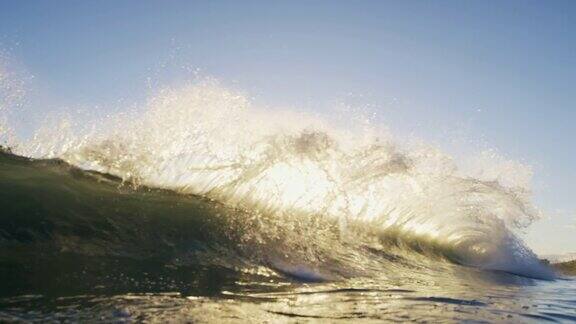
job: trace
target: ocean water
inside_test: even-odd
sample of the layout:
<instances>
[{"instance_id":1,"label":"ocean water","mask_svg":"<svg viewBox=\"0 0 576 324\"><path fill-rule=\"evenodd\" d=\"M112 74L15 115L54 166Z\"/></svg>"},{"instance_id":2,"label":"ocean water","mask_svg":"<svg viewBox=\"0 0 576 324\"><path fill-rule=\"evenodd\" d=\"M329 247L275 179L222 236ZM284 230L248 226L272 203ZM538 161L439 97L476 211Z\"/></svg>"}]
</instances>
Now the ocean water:
<instances>
[{"instance_id":1,"label":"ocean water","mask_svg":"<svg viewBox=\"0 0 576 324\"><path fill-rule=\"evenodd\" d=\"M483 153L467 162L459 161L428 144L401 142L360 116L345 116L341 121L300 113L255 107L246 95L209 83L160 91L142 108L94 121L63 119L45 123L30 140L11 137L0 157L0 321L147 322L329 322L370 321L576 322L576 284L573 278L559 274L540 261L518 234L540 215L531 203L529 167Z\"/></svg>"}]
</instances>

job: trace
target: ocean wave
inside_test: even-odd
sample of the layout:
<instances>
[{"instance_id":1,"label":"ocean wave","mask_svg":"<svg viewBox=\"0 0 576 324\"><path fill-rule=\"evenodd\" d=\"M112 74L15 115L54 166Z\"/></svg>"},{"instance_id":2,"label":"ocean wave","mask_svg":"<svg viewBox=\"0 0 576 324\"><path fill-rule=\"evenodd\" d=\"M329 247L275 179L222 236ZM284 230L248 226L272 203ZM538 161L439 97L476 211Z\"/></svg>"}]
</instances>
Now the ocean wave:
<instances>
[{"instance_id":1,"label":"ocean wave","mask_svg":"<svg viewBox=\"0 0 576 324\"><path fill-rule=\"evenodd\" d=\"M66 121L56 125L46 125L29 141L21 141L13 147L16 154L37 159L59 159L77 168L113 175L129 186L168 189L184 195L193 195L217 202L235 211L223 217L217 212L198 217L226 219L221 228L211 230L224 232L251 259L288 273L309 278L332 278L365 274L383 267L380 258L391 264L401 258L414 260L419 255L491 270L500 270L533 277L551 278L552 274L514 232L529 225L539 215L530 202L530 192L521 167L505 174L489 171L466 173L459 169L451 157L428 145L404 145L387 134L366 123L345 120L344 126L306 114L257 107L244 95L209 82L203 84L164 90L150 100L146 107L131 113L108 118L93 126Z\"/></svg>"}]
</instances>

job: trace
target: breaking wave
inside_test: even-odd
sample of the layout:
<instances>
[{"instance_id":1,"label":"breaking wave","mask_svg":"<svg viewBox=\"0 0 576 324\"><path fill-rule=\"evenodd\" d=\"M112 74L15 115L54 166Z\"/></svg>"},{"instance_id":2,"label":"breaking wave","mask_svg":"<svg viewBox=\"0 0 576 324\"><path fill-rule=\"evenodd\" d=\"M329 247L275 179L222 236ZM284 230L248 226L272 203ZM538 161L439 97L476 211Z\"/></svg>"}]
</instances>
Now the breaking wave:
<instances>
[{"instance_id":1,"label":"breaking wave","mask_svg":"<svg viewBox=\"0 0 576 324\"><path fill-rule=\"evenodd\" d=\"M212 227L242 259L300 278L315 280L382 273L405 264L425 264L429 262L447 262L541 278L550 278L552 274L516 234L539 216L530 201L529 170L514 163L486 165L480 169L465 171L448 155L429 145L402 142L357 116L328 119L303 113L258 107L245 94L222 87L213 81L174 89L165 89L149 100L145 107L88 123L65 119L45 124L32 139L16 141L10 145L14 154L38 160L61 160L79 170L118 177L117 187L168 189L189 198L201 197L202 204L221 204L226 211L200 212L196 210L190 211L198 221L190 231L218 219L219 227ZM170 209L162 204L164 213L168 223Z\"/></svg>"}]
</instances>

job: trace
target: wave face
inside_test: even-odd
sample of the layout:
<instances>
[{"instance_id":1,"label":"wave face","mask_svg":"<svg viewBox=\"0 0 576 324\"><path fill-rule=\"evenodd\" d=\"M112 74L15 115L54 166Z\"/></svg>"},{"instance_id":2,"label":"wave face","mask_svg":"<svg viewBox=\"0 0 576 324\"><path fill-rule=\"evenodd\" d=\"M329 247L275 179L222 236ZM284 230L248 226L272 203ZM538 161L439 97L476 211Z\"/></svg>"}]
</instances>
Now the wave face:
<instances>
[{"instance_id":1,"label":"wave face","mask_svg":"<svg viewBox=\"0 0 576 324\"><path fill-rule=\"evenodd\" d=\"M75 228L84 221L84 210L96 210L87 231L102 240L90 245L83 232L62 239L60 248L78 251L84 247L90 253L137 254L163 246L178 250L180 259L199 244L234 255L247 264L264 266L279 272L305 279L320 280L380 274L400 265L398 259L407 264L427 262L449 262L491 270L500 270L537 278L551 278L551 274L514 232L528 225L538 216L529 199L529 189L522 177L505 177L495 168L469 173L459 170L451 157L430 146L404 144L362 121L329 122L321 118L293 112L258 108L243 94L208 83L161 91L142 109L82 125L69 120L44 126L30 141L21 141L13 145L14 154L35 159L58 159L92 181L73 183L73 194L48 207L41 200L42 213L75 210L67 221ZM18 170L19 163L26 163L48 173L56 162L21 162L5 156L3 163L17 163L9 173L21 187L32 186ZM119 179L115 185L100 189L105 201L119 203L108 209L90 192L110 176L99 176L97 182L91 178L94 174L109 175ZM137 188L155 188L173 191L181 195L158 198L160 194L141 194ZM38 184L60 189L62 179L46 177L44 181L34 180ZM32 236L50 232L50 241L61 239L62 235L40 227ZM112 224L93 225L102 222L116 214L130 215ZM161 234L167 227L178 239L176 244ZM136 190L125 196L118 187ZM23 240L9 231L6 237ZM506 173L514 175L521 171L506 169ZM153 222L149 213L158 213ZM37 199L53 200L48 196Z\"/></svg>"}]
</instances>

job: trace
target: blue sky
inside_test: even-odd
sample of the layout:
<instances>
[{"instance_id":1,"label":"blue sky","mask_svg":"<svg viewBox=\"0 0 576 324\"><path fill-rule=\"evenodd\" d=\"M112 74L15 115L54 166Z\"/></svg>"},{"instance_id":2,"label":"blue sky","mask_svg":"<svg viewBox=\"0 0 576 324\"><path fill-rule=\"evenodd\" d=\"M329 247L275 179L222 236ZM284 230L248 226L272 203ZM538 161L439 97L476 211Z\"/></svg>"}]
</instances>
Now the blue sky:
<instances>
[{"instance_id":1,"label":"blue sky","mask_svg":"<svg viewBox=\"0 0 576 324\"><path fill-rule=\"evenodd\" d=\"M274 105L290 105L321 112L336 100L375 107L382 121L398 132L418 135L445 146L456 135L487 144L510 158L532 164L535 172L535 201L550 217L533 226L527 239L537 252L548 253L576 251L576 129L573 125L576 120L576 1L277 1L6 1L0 2L0 48L23 70L34 77L28 105L37 110L51 110L66 106L90 105L112 110L122 102L142 101L150 92L146 81L151 77L157 84L187 78L196 70L247 91L263 102Z\"/></svg>"}]
</instances>

